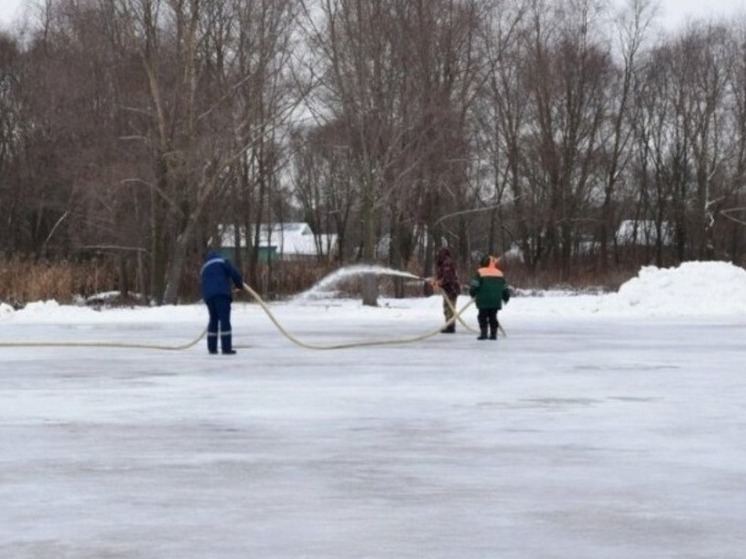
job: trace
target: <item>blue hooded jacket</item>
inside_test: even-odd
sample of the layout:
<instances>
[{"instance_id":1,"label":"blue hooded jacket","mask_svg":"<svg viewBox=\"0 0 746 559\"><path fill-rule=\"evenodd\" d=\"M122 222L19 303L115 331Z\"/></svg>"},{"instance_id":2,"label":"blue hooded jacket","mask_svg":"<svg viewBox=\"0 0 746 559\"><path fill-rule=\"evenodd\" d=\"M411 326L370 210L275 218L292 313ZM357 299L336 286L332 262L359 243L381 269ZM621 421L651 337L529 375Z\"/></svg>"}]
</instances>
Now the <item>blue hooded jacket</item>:
<instances>
[{"instance_id":1,"label":"blue hooded jacket","mask_svg":"<svg viewBox=\"0 0 746 559\"><path fill-rule=\"evenodd\" d=\"M227 296L232 300L232 291L231 280L237 288L243 287L243 280L240 273L231 262L222 257L218 252L211 251L206 254L204 265L201 270L201 283L203 300L207 301L213 297L220 295Z\"/></svg>"}]
</instances>

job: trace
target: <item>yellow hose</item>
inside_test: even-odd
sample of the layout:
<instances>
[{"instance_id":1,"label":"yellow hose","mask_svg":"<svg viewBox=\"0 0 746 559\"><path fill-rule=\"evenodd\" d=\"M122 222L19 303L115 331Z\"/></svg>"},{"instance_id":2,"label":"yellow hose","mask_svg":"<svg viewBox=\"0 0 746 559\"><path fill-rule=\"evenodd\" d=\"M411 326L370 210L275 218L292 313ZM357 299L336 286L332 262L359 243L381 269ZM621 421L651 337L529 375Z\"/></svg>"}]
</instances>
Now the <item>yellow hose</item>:
<instances>
[{"instance_id":1,"label":"yellow hose","mask_svg":"<svg viewBox=\"0 0 746 559\"><path fill-rule=\"evenodd\" d=\"M279 323L258 293L245 283L242 288L253 297L281 333L291 342L301 347L318 350L344 349L348 348L393 345L400 345L420 341L441 333L442 326L418 336L395 339L363 341L326 345L321 345L306 343L292 335ZM28 341L0 342L0 347L97 347L120 348L164 350L183 350L193 347L205 336L206 329L200 335L187 343L176 345L150 344L126 342L91 342L69 341L40 341L36 342ZM467 329L474 330L462 320L461 314L475 301L471 301L457 311L449 301L454 314L450 320L444 326L448 326L458 319Z\"/></svg>"},{"instance_id":2,"label":"yellow hose","mask_svg":"<svg viewBox=\"0 0 746 559\"><path fill-rule=\"evenodd\" d=\"M319 345L306 343L300 340L288 332L276 319L260 296L251 287L244 283L243 287L257 302L262 308L273 323L286 338L297 345L305 348L319 350L344 349L348 348L405 344L423 340L441 333L441 327L418 336L397 339L366 341L327 345ZM460 319L460 315L474 302L472 300L455 313L454 311L454 315L446 324L446 326L452 324L455 320Z\"/></svg>"}]
</instances>

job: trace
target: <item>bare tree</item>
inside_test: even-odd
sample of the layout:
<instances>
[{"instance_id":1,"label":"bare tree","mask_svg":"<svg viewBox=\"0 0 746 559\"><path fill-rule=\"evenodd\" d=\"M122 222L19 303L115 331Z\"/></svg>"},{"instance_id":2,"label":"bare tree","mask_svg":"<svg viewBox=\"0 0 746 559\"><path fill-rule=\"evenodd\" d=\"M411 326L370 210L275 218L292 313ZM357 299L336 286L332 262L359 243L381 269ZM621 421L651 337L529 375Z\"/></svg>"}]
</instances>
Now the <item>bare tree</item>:
<instances>
[{"instance_id":1,"label":"bare tree","mask_svg":"<svg viewBox=\"0 0 746 559\"><path fill-rule=\"evenodd\" d=\"M518 237L512 237L511 241L520 243L529 266L536 264L530 240L538 237L539 228L531 217L537 214L526 193L522 141L525 132L528 106L525 102L525 86L524 61L527 56L528 2L497 2L484 28L486 67L484 86L475 115L475 125L478 142L477 153L485 154L488 163L475 185L477 189L476 196L490 213L487 249L488 253L495 253L498 218L503 231L508 230L510 224L506 222L506 193L512 194L514 214L512 221L516 223Z\"/></svg>"},{"instance_id":2,"label":"bare tree","mask_svg":"<svg viewBox=\"0 0 746 559\"><path fill-rule=\"evenodd\" d=\"M136 131L122 139L142 143L150 160L150 177L131 177L150 187L150 216L151 294L157 302L174 303L177 299L182 273L200 228L209 227L204 222L209 204L227 204L225 197L246 174L232 171L246 167L247 161L262 160L268 138L281 123L277 116L283 96L276 96L275 111L257 111L273 94L269 80L277 69L276 58L286 56L287 27L283 20L293 3L243 0L226 5L216 0L107 0L104 6L107 21L111 21L112 43L121 46L120 56L128 59L135 54L145 80L145 94L134 99L125 109L131 113ZM239 217L226 211L227 222ZM266 185L267 173L260 175ZM276 28L270 25L281 20Z\"/></svg>"},{"instance_id":3,"label":"bare tree","mask_svg":"<svg viewBox=\"0 0 746 559\"><path fill-rule=\"evenodd\" d=\"M294 167L294 192L308 221L315 232L336 232L338 236L338 249L337 258L341 263L349 254L347 238L350 217L356 202L356 189L352 183L348 144L343 135L344 131L333 123L328 125L311 128L300 128L295 132L292 152L296 159ZM332 247L318 247L326 253Z\"/></svg>"},{"instance_id":4,"label":"bare tree","mask_svg":"<svg viewBox=\"0 0 746 559\"><path fill-rule=\"evenodd\" d=\"M5 250L11 250L18 242L14 239L18 234L18 223L20 218L18 208L23 198L16 190L18 153L21 147L20 140L22 129L20 98L19 68L20 58L19 46L12 37L0 34L0 205L3 209L3 218L0 222L1 247Z\"/></svg>"},{"instance_id":5,"label":"bare tree","mask_svg":"<svg viewBox=\"0 0 746 559\"><path fill-rule=\"evenodd\" d=\"M598 14L590 0L570 4L565 11L553 9L541 2L536 2L532 16L534 21L528 90L535 127L529 136L529 149L533 151L527 171L534 186L542 191L543 219L543 246L537 253L545 252L550 262L558 264L562 277L567 278L578 226L589 217L587 204L593 190L600 182L600 167L601 129L607 110L607 89L613 66L608 48L599 40Z\"/></svg>"},{"instance_id":6,"label":"bare tree","mask_svg":"<svg viewBox=\"0 0 746 559\"><path fill-rule=\"evenodd\" d=\"M655 14L655 5L649 0L630 0L624 10L618 14L614 27L618 37L619 53L621 60L621 71L614 74L613 88L610 92L607 132L603 139L602 146L606 168L603 192L603 199L599 224L600 263L603 273L607 272L609 262L608 245L616 228L618 220L614 210L615 200L619 200L618 184L625 178L625 170L632 154L630 147L632 135L633 106L632 97L638 70L637 59Z\"/></svg>"},{"instance_id":7,"label":"bare tree","mask_svg":"<svg viewBox=\"0 0 746 559\"><path fill-rule=\"evenodd\" d=\"M691 212L693 241L692 253L694 257L702 259L713 259L716 252L714 233L717 219L721 217L717 209L727 195L726 163L734 153L726 133L730 116L726 106L732 71L732 44L726 29L722 27L707 27L698 32L693 31L692 41L699 44L692 52L687 49L687 62L694 70L691 96L693 121L691 131L692 161L696 186Z\"/></svg>"},{"instance_id":8,"label":"bare tree","mask_svg":"<svg viewBox=\"0 0 746 559\"><path fill-rule=\"evenodd\" d=\"M729 186L720 203L719 214L729 222L726 234L721 241L727 254L736 261L743 255L746 243L746 24L740 22L733 25L731 50L733 59L733 68L729 89L731 102L731 112L730 127L724 131L730 139L732 154L729 167Z\"/></svg>"},{"instance_id":9,"label":"bare tree","mask_svg":"<svg viewBox=\"0 0 746 559\"><path fill-rule=\"evenodd\" d=\"M317 118L339 132L338 137L345 145L352 163L352 184L358 184L361 258L366 262L374 262L377 242L385 228L390 236L390 261L397 267L405 266L411 255L416 231L430 230L429 238L440 238L437 223L445 208L451 208L464 198L466 162L469 158L465 131L467 112L475 91L476 67L474 44L481 3L447 0L406 2L393 0L372 3L359 0L325 0L318 5L319 13L309 11L310 44L318 62ZM365 278L363 303L376 305L377 291L373 278Z\"/></svg>"}]
</instances>

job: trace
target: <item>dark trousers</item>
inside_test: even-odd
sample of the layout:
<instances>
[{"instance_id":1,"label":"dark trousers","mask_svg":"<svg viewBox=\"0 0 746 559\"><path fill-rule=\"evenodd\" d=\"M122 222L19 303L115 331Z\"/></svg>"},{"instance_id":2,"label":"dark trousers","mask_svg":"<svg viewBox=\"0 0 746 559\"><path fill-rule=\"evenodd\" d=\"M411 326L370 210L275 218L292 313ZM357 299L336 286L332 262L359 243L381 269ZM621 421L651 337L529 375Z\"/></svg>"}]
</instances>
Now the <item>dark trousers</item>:
<instances>
[{"instance_id":1,"label":"dark trousers","mask_svg":"<svg viewBox=\"0 0 746 559\"><path fill-rule=\"evenodd\" d=\"M491 335L496 333L498 326L498 318L497 320L498 309L494 308L488 309L478 309L478 323L481 331L486 332L488 325L489 325Z\"/></svg>"},{"instance_id":2,"label":"dark trousers","mask_svg":"<svg viewBox=\"0 0 746 559\"><path fill-rule=\"evenodd\" d=\"M454 317L455 311L457 307L458 301L458 294L452 295L447 294L443 292L443 310L446 322L450 321ZM443 330L444 332L453 333L455 332L455 320Z\"/></svg>"},{"instance_id":3,"label":"dark trousers","mask_svg":"<svg viewBox=\"0 0 746 559\"><path fill-rule=\"evenodd\" d=\"M209 314L209 319L207 331L207 340L208 350L212 353L216 353L218 344L218 336L220 333L221 348L223 352L229 352L232 348L232 337L230 317L231 311L231 298L223 295L218 295L206 301Z\"/></svg>"},{"instance_id":4,"label":"dark trousers","mask_svg":"<svg viewBox=\"0 0 746 559\"><path fill-rule=\"evenodd\" d=\"M447 294L443 292L443 303L442 307L446 322L450 320L454 315L457 308L458 300L458 294L452 295Z\"/></svg>"}]
</instances>

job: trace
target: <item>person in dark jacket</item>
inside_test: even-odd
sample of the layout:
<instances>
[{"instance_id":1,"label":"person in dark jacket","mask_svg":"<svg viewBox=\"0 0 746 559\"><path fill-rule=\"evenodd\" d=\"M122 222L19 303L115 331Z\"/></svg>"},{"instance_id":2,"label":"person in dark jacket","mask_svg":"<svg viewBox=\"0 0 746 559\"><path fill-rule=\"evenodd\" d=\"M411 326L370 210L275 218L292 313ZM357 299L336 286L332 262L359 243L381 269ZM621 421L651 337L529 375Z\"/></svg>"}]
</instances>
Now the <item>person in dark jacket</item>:
<instances>
[{"instance_id":1,"label":"person in dark jacket","mask_svg":"<svg viewBox=\"0 0 746 559\"><path fill-rule=\"evenodd\" d=\"M231 262L221 256L218 252L211 251L206 254L204 265L201 270L201 287L203 300L207 306L209 314L209 319L207 331L207 343L209 354L218 354L218 337L219 335L222 354L235 354L236 352L232 347L232 335L230 318L232 299L232 286L242 288L244 282L240 273Z\"/></svg>"},{"instance_id":2,"label":"person in dark jacket","mask_svg":"<svg viewBox=\"0 0 746 559\"><path fill-rule=\"evenodd\" d=\"M502 272L499 268L499 259L488 255L480 260L480 267L470 284L469 293L474 298L478 311L478 321L480 329L480 335L477 340L488 340L487 332L489 327L489 339L496 340L499 323L497 315L503 304L509 302L510 292Z\"/></svg>"},{"instance_id":3,"label":"person in dark jacket","mask_svg":"<svg viewBox=\"0 0 746 559\"><path fill-rule=\"evenodd\" d=\"M441 247L438 252L436 260L436 274L433 280L433 286L439 288L443 295L443 310L447 326L440 331L443 333L455 333L455 321L451 321L454 315L454 309L456 308L458 297L461 291L461 286L459 282L455 263L452 256L451 250L447 247Z\"/></svg>"}]
</instances>

